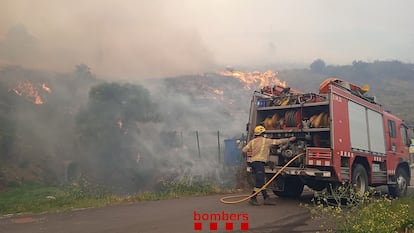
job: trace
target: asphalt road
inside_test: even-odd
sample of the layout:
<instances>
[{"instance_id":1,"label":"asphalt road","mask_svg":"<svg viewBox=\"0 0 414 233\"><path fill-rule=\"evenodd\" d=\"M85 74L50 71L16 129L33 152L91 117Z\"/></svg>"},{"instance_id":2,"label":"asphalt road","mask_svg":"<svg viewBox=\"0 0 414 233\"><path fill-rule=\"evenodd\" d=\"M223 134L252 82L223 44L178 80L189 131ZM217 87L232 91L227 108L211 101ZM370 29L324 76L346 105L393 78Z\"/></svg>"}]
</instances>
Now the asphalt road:
<instances>
[{"instance_id":1,"label":"asphalt road","mask_svg":"<svg viewBox=\"0 0 414 233\"><path fill-rule=\"evenodd\" d=\"M100 208L95 208L64 212L55 214L23 215L0 218L0 233L167 233L178 232L183 233L188 232L240 232L269 233L276 232L280 233L287 232L322 232L319 223L311 220L308 209L300 205L311 203L312 193L306 191L299 200L282 199L272 196L277 205L273 206L252 206L246 203L234 204L223 204L218 200L225 195L217 195L201 197L192 197L169 200L140 202L131 204L118 205ZM414 187L410 187L410 193L414 193ZM228 230L226 231L226 223L229 223ZM216 225L210 225L210 222L216 222ZM209 231L210 227L217 231Z\"/></svg>"},{"instance_id":2,"label":"asphalt road","mask_svg":"<svg viewBox=\"0 0 414 233\"><path fill-rule=\"evenodd\" d=\"M135 232L144 233L186 232L209 232L211 222L217 222L217 232L222 232L226 230L226 222L233 222L233 232L294 232L295 226L302 226L309 217L309 211L298 204L309 202L312 196L309 192L299 200L291 200L279 199L272 195L277 205L273 206L252 206L247 203L235 204L223 204L219 200L223 195L217 195L202 197L193 197L159 201L152 201L98 208L79 210L54 214L46 214L23 216L3 217L0 221L0 233L6 233L107 233L131 233ZM196 223L201 223L202 231L195 231ZM213 214L220 214L220 220L209 217ZM244 230L240 230L242 221L249 226L244 225ZM308 232L316 232L316 228Z\"/></svg>"}]
</instances>

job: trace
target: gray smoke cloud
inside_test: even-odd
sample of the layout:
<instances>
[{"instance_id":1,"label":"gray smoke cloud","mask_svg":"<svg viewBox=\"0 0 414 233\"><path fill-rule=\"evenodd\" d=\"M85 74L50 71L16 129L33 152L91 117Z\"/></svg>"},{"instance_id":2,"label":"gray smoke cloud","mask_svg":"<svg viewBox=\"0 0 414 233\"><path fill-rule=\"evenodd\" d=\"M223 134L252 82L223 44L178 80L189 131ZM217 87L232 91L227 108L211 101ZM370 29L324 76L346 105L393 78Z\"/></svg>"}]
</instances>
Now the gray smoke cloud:
<instances>
[{"instance_id":1,"label":"gray smoke cloud","mask_svg":"<svg viewBox=\"0 0 414 233\"><path fill-rule=\"evenodd\" d=\"M165 16L169 6L161 1L123 1L121 5L116 1L57 1L41 0L36 2L28 1L6 1L0 2L0 62L4 64L16 64L36 68L65 71L72 69L76 64L85 63L89 66L98 74L119 78L162 77L186 73L196 73L211 70L214 64L214 60L211 53L197 30L186 26L177 25Z\"/></svg>"},{"instance_id":2,"label":"gray smoke cloud","mask_svg":"<svg viewBox=\"0 0 414 233\"><path fill-rule=\"evenodd\" d=\"M243 83L236 79L229 77L218 76L213 74L209 74L201 76L179 77L161 80L145 80L140 83L150 89L153 99L158 105L162 120L160 122L139 124L140 131L145 132L145 137L139 140L145 142L140 145L147 154L141 153L141 157L148 156L153 157L160 161L154 169L158 169L160 177L173 177L178 180L191 178L212 180L216 182L233 181L234 177L228 173L231 168L224 168L225 157L225 148L224 139L237 138L242 136L248 116L247 112L251 93L243 88ZM172 141L180 146L171 146ZM142 160L142 165L149 161Z\"/></svg>"},{"instance_id":3,"label":"gray smoke cloud","mask_svg":"<svg viewBox=\"0 0 414 233\"><path fill-rule=\"evenodd\" d=\"M410 10L414 8L414 2L409 0L390 1L356 0L334 2L325 0L305 1L300 0L284 1L265 0L261 1L218 0L204 1L182 0L163 1L159 0L126 0L121 2L113 0L100 1L96 0L81 1L27 0L2 0L0 4L0 64L15 64L51 70L68 71L76 64L85 63L98 75L136 79L191 74L213 70L218 64L222 67L226 65L258 67L267 64L309 64L317 58L321 58L331 64L348 64L355 60L373 60L396 59L407 62L413 62L414 39L410 23L414 21L413 15Z\"/></svg>"}]
</instances>

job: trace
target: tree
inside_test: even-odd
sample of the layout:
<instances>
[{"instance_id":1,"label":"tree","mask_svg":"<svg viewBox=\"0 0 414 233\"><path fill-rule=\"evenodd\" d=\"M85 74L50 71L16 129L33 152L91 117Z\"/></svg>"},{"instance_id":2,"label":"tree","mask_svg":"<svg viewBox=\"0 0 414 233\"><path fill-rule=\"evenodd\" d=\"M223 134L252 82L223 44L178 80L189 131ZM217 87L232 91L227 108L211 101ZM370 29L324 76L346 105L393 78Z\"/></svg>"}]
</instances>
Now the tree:
<instances>
[{"instance_id":1,"label":"tree","mask_svg":"<svg viewBox=\"0 0 414 233\"><path fill-rule=\"evenodd\" d=\"M83 64L80 64L76 65L75 74L80 78L90 81L95 80L95 78L91 71L90 67L85 64L81 63Z\"/></svg>"},{"instance_id":2,"label":"tree","mask_svg":"<svg viewBox=\"0 0 414 233\"><path fill-rule=\"evenodd\" d=\"M319 59L315 60L315 61L311 63L310 67L311 71L318 73L324 74L322 73L324 73L326 69L326 65L324 61L322 59Z\"/></svg>"},{"instance_id":3,"label":"tree","mask_svg":"<svg viewBox=\"0 0 414 233\"><path fill-rule=\"evenodd\" d=\"M140 147L139 138L143 136L137 126L137 122L157 121L158 117L157 109L156 105L152 102L149 91L142 86L130 84L108 83L103 83L91 88L89 94L89 101L86 108L79 112L77 119L77 126L79 150L82 154L85 161L89 161L87 170L94 173L93 176L98 182L108 184L113 187L126 183L119 180L130 180L137 171L135 160Z\"/></svg>"}]
</instances>

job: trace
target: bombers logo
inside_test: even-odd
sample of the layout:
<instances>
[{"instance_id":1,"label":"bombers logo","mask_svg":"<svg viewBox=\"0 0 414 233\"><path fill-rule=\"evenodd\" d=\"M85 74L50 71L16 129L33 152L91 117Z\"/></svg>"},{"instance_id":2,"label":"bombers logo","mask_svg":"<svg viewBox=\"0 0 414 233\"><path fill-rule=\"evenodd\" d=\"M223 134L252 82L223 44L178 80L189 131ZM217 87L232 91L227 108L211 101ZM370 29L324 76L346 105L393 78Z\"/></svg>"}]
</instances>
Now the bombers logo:
<instances>
[{"instance_id":1,"label":"bombers logo","mask_svg":"<svg viewBox=\"0 0 414 233\"><path fill-rule=\"evenodd\" d=\"M247 213L227 213L223 211L220 213L203 213L194 211L193 215L194 225L194 231L204 231L202 230L211 231L216 231L220 229L223 229L227 231L240 230L245 231L249 230L249 221L248 223L249 218Z\"/></svg>"}]
</instances>

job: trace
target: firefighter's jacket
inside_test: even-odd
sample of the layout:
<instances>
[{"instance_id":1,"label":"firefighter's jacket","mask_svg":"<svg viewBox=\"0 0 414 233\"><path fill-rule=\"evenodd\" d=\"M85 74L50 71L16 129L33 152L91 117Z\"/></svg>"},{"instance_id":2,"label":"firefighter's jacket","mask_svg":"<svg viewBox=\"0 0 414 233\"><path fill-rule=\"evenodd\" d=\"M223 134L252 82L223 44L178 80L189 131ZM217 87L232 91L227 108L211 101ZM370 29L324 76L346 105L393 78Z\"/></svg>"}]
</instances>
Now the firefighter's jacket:
<instances>
[{"instance_id":1,"label":"firefighter's jacket","mask_svg":"<svg viewBox=\"0 0 414 233\"><path fill-rule=\"evenodd\" d=\"M253 162L258 161L267 162L269 157L270 149L271 145L278 145L283 143L287 143L290 139L271 139L261 136L255 138L248 142L248 143L242 150L243 153L247 154L249 162Z\"/></svg>"}]
</instances>

